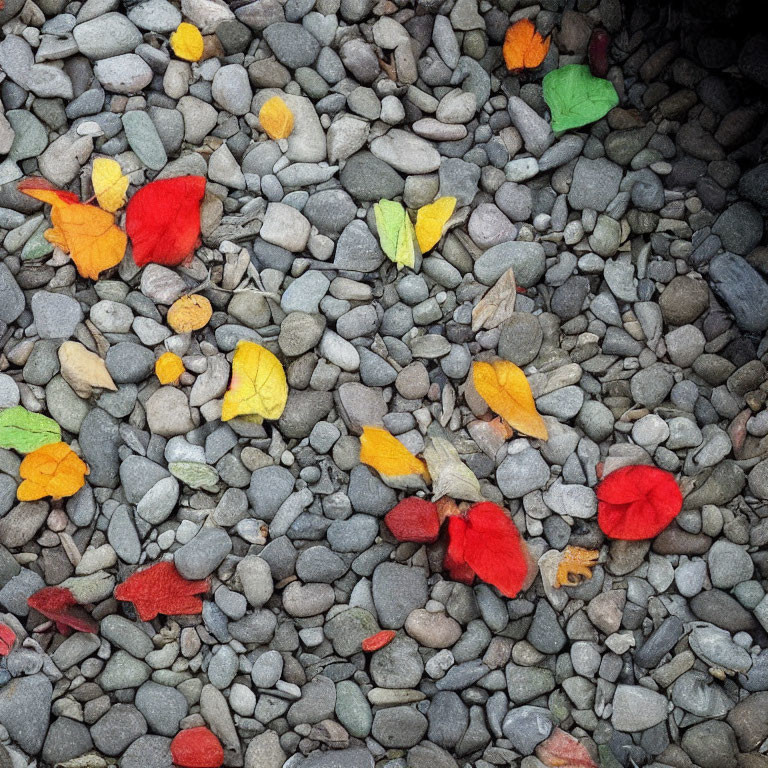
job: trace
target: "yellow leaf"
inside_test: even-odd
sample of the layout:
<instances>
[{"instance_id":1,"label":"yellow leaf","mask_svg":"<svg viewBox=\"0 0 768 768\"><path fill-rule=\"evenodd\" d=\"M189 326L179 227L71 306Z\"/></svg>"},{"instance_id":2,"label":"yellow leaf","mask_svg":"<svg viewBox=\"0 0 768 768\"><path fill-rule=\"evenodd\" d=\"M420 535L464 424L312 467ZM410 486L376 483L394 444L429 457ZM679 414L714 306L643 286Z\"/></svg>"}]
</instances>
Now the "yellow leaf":
<instances>
[{"instance_id":1,"label":"yellow leaf","mask_svg":"<svg viewBox=\"0 0 768 768\"><path fill-rule=\"evenodd\" d=\"M222 407L222 420L226 421L239 416L250 416L259 424L262 419L275 420L281 416L287 402L288 388L284 370L280 362L274 354L258 344L248 341L239 341L232 362L232 375L229 388L224 396Z\"/></svg>"},{"instance_id":2,"label":"yellow leaf","mask_svg":"<svg viewBox=\"0 0 768 768\"><path fill-rule=\"evenodd\" d=\"M559 563L554 584L556 588L563 586L574 586L580 583L579 575L585 579L592 579L592 570L597 563L600 551L571 546L567 546L563 552Z\"/></svg>"},{"instance_id":3,"label":"yellow leaf","mask_svg":"<svg viewBox=\"0 0 768 768\"><path fill-rule=\"evenodd\" d=\"M21 501L31 501L50 496L57 498L72 496L86 483L84 477L89 471L87 466L66 443L59 442L45 445L30 453L22 460L20 467L20 475L23 480L17 490L17 498Z\"/></svg>"},{"instance_id":4,"label":"yellow leaf","mask_svg":"<svg viewBox=\"0 0 768 768\"><path fill-rule=\"evenodd\" d=\"M193 62L199 61L203 54L204 48L204 44L201 32L197 27L192 24L183 21L172 34L170 38L170 45L175 55L179 58Z\"/></svg>"},{"instance_id":5,"label":"yellow leaf","mask_svg":"<svg viewBox=\"0 0 768 768\"><path fill-rule=\"evenodd\" d=\"M422 486L422 480L429 482L430 478L429 472L425 463L415 456L398 440L383 428L371 426L364 426L360 440L361 444L360 461L376 469L383 478L398 487L414 487L414 483L408 480L409 477L413 478L418 486Z\"/></svg>"},{"instance_id":6,"label":"yellow leaf","mask_svg":"<svg viewBox=\"0 0 768 768\"><path fill-rule=\"evenodd\" d=\"M92 176L92 185L99 205L103 210L113 213L124 205L126 192L129 185L129 178L124 175L118 162L110 158L98 158L93 161Z\"/></svg>"},{"instance_id":7,"label":"yellow leaf","mask_svg":"<svg viewBox=\"0 0 768 768\"><path fill-rule=\"evenodd\" d=\"M522 370L511 362L504 360L496 360L491 363L474 361L472 373L474 386L477 392L492 410L501 416L517 431L544 440L548 438L546 426L536 409L530 387Z\"/></svg>"},{"instance_id":8,"label":"yellow leaf","mask_svg":"<svg viewBox=\"0 0 768 768\"><path fill-rule=\"evenodd\" d=\"M209 300L203 296L196 294L192 294L181 297L175 301L168 311L166 320L176 333L186 333L201 329L207 324L212 315L212 308Z\"/></svg>"},{"instance_id":9,"label":"yellow leaf","mask_svg":"<svg viewBox=\"0 0 768 768\"><path fill-rule=\"evenodd\" d=\"M415 234L422 253L426 253L437 244L442 236L444 227L454 211L457 202L455 197L441 197L432 203L421 207L418 211L415 226Z\"/></svg>"},{"instance_id":10,"label":"yellow leaf","mask_svg":"<svg viewBox=\"0 0 768 768\"><path fill-rule=\"evenodd\" d=\"M262 128L272 140L286 139L292 133L294 126L294 117L292 112L283 100L278 96L274 96L265 102L260 109L258 117Z\"/></svg>"},{"instance_id":11,"label":"yellow leaf","mask_svg":"<svg viewBox=\"0 0 768 768\"><path fill-rule=\"evenodd\" d=\"M185 371L184 365L180 357L174 353L170 352L166 352L158 358L155 364L155 373L157 377L162 385L174 384Z\"/></svg>"}]
</instances>

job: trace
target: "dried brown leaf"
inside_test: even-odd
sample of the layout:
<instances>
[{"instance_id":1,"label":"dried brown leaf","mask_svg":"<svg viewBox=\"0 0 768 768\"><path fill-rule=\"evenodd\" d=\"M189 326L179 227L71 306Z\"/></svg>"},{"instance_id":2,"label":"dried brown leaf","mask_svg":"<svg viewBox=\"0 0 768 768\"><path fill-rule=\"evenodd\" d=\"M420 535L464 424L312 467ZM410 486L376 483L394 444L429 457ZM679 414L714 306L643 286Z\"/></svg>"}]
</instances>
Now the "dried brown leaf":
<instances>
[{"instance_id":1,"label":"dried brown leaf","mask_svg":"<svg viewBox=\"0 0 768 768\"><path fill-rule=\"evenodd\" d=\"M477 331L483 328L490 330L497 327L512 315L514 311L517 292L517 288L513 269L509 268L498 280L495 284L478 303L473 310L472 317L472 330Z\"/></svg>"}]
</instances>

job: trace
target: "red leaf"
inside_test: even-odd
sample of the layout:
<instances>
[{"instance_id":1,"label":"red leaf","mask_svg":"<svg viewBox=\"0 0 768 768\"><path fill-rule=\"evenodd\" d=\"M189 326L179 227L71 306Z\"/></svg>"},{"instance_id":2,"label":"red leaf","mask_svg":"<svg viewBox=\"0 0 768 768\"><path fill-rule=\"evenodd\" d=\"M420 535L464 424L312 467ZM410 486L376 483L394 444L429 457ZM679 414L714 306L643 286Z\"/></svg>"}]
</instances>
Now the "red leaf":
<instances>
[{"instance_id":1,"label":"red leaf","mask_svg":"<svg viewBox=\"0 0 768 768\"><path fill-rule=\"evenodd\" d=\"M588 60L591 73L596 77L604 78L608 71L609 66L608 57L608 52L610 44L610 36L606 30L598 28L593 31L589 41L588 52Z\"/></svg>"},{"instance_id":2,"label":"red leaf","mask_svg":"<svg viewBox=\"0 0 768 768\"><path fill-rule=\"evenodd\" d=\"M21 180L17 185L17 189L38 199L51 204L57 201L53 198L58 198L63 204L79 204L80 201L77 195L69 191L60 189L53 185L46 179L42 177L30 177ZM35 192L42 193L50 193L50 195L40 194L34 194Z\"/></svg>"},{"instance_id":3,"label":"red leaf","mask_svg":"<svg viewBox=\"0 0 768 768\"><path fill-rule=\"evenodd\" d=\"M183 768L218 768L222 765L224 758L224 750L218 738L207 728L202 726L180 731L173 739L170 746L171 755L174 765Z\"/></svg>"},{"instance_id":4,"label":"red leaf","mask_svg":"<svg viewBox=\"0 0 768 768\"><path fill-rule=\"evenodd\" d=\"M156 263L168 266L176 266L190 259L199 242L200 232L200 204L205 192L205 178L198 176L185 176L155 181L143 187L131 198L126 209L125 229L133 245L133 257L137 266L141 267L149 263Z\"/></svg>"},{"instance_id":5,"label":"red leaf","mask_svg":"<svg viewBox=\"0 0 768 768\"><path fill-rule=\"evenodd\" d=\"M16 639L16 636L14 631L4 623L0 623L0 656L7 656L12 649Z\"/></svg>"},{"instance_id":6,"label":"red leaf","mask_svg":"<svg viewBox=\"0 0 768 768\"><path fill-rule=\"evenodd\" d=\"M133 602L141 621L150 621L160 613L168 615L183 615L200 614L202 610L202 600L195 595L208 591L208 580L191 581L184 579L178 572L171 561L163 561L134 574L116 588L115 597L119 600Z\"/></svg>"},{"instance_id":7,"label":"red leaf","mask_svg":"<svg viewBox=\"0 0 768 768\"><path fill-rule=\"evenodd\" d=\"M611 538L627 540L640 540L652 538L665 529L681 510L683 499L675 478L668 472L657 468L643 465L633 465L618 469L610 473L598 484L596 491L598 502L598 522L602 531Z\"/></svg>"},{"instance_id":8,"label":"red leaf","mask_svg":"<svg viewBox=\"0 0 768 768\"><path fill-rule=\"evenodd\" d=\"M529 570L526 548L514 523L500 507L490 502L481 502L471 507L463 516L450 516L448 524L449 546L444 559L444 566L453 578L468 583L472 582L471 574L475 574L482 580L495 586L507 597L515 597L523 587Z\"/></svg>"},{"instance_id":9,"label":"red leaf","mask_svg":"<svg viewBox=\"0 0 768 768\"><path fill-rule=\"evenodd\" d=\"M409 497L401 501L385 515L385 521L390 530L397 540L403 542L431 543L437 540L440 527L440 521L436 504L417 497Z\"/></svg>"},{"instance_id":10,"label":"red leaf","mask_svg":"<svg viewBox=\"0 0 768 768\"><path fill-rule=\"evenodd\" d=\"M362 641L362 650L368 652L379 650L389 644L393 640L396 635L396 632L392 630L383 630L367 638Z\"/></svg>"},{"instance_id":11,"label":"red leaf","mask_svg":"<svg viewBox=\"0 0 768 768\"><path fill-rule=\"evenodd\" d=\"M554 768L600 768L597 764L593 761L585 747L575 738L559 728L555 728L551 736L546 740L537 746L535 752L536 756L544 765Z\"/></svg>"},{"instance_id":12,"label":"red leaf","mask_svg":"<svg viewBox=\"0 0 768 768\"><path fill-rule=\"evenodd\" d=\"M54 621L59 632L64 635L68 635L72 629L83 632L98 633L99 624L91 618L77 602L72 594L68 589L60 587L47 587L38 591L29 597L27 601L29 606L47 618Z\"/></svg>"}]
</instances>

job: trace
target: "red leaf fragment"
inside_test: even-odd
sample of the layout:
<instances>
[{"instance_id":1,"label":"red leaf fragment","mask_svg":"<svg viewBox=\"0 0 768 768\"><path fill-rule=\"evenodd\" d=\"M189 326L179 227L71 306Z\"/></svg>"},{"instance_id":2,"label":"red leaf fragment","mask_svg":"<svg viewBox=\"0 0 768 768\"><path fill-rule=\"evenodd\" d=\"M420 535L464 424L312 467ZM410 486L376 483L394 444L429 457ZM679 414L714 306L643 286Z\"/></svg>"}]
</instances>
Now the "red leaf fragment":
<instances>
[{"instance_id":1,"label":"red leaf fragment","mask_svg":"<svg viewBox=\"0 0 768 768\"><path fill-rule=\"evenodd\" d=\"M133 602L141 621L150 621L160 613L168 615L185 615L200 614L202 610L202 601L197 595L207 591L209 587L208 580L190 581L181 577L172 561L163 561L132 575L115 589L115 597L119 600Z\"/></svg>"},{"instance_id":2,"label":"red leaf fragment","mask_svg":"<svg viewBox=\"0 0 768 768\"><path fill-rule=\"evenodd\" d=\"M379 650L389 644L394 638L396 636L396 632L392 630L383 630L367 638L362 641L362 650L368 652Z\"/></svg>"},{"instance_id":3,"label":"red leaf fragment","mask_svg":"<svg viewBox=\"0 0 768 768\"><path fill-rule=\"evenodd\" d=\"M603 78L606 76L609 67L608 54L611 38L606 30L599 28L593 31L588 46L588 58L590 70L593 76Z\"/></svg>"},{"instance_id":4,"label":"red leaf fragment","mask_svg":"<svg viewBox=\"0 0 768 768\"><path fill-rule=\"evenodd\" d=\"M28 606L55 622L57 630L63 635L69 635L72 629L83 632L98 633L99 626L76 601L70 590L62 587L45 587L32 595L27 600Z\"/></svg>"},{"instance_id":5,"label":"red leaf fragment","mask_svg":"<svg viewBox=\"0 0 768 768\"><path fill-rule=\"evenodd\" d=\"M176 266L191 259L200 238L200 204L205 192L205 178L200 176L183 176L175 178L154 181L138 190L127 205L125 227L133 246L133 257L137 266L142 267L149 263L156 263L171 267Z\"/></svg>"},{"instance_id":6,"label":"red leaf fragment","mask_svg":"<svg viewBox=\"0 0 768 768\"><path fill-rule=\"evenodd\" d=\"M450 517L448 521L449 546L443 564L453 579L471 584L475 575L482 580L495 586L507 597L515 597L524 586L529 569L529 564L525 546L515 525L502 508L491 502L481 502L473 506L463 515Z\"/></svg>"},{"instance_id":7,"label":"red leaf fragment","mask_svg":"<svg viewBox=\"0 0 768 768\"><path fill-rule=\"evenodd\" d=\"M640 540L652 538L665 529L681 510L683 501L682 494L673 475L661 469L644 465L633 465L620 468L607 475L596 487L598 502L598 523L602 531L610 538L628 540Z\"/></svg>"},{"instance_id":8,"label":"red leaf fragment","mask_svg":"<svg viewBox=\"0 0 768 768\"><path fill-rule=\"evenodd\" d=\"M219 768L224 760L224 750L219 740L214 733L204 726L200 726L180 731L173 739L170 748L173 764L182 768Z\"/></svg>"},{"instance_id":9,"label":"red leaf fragment","mask_svg":"<svg viewBox=\"0 0 768 768\"><path fill-rule=\"evenodd\" d=\"M437 505L429 501L416 497L410 497L402 500L386 514L385 521L388 527L397 540L403 542L431 543L437 540L439 534L440 522Z\"/></svg>"},{"instance_id":10,"label":"red leaf fragment","mask_svg":"<svg viewBox=\"0 0 768 768\"><path fill-rule=\"evenodd\" d=\"M575 738L563 730L555 728L551 736L546 740L538 745L535 751L536 757L545 765L551 768L600 768L597 764L593 761L585 747Z\"/></svg>"},{"instance_id":11,"label":"red leaf fragment","mask_svg":"<svg viewBox=\"0 0 768 768\"><path fill-rule=\"evenodd\" d=\"M16 636L14 631L4 623L0 623L0 656L7 656L12 649L16 639Z\"/></svg>"}]
</instances>

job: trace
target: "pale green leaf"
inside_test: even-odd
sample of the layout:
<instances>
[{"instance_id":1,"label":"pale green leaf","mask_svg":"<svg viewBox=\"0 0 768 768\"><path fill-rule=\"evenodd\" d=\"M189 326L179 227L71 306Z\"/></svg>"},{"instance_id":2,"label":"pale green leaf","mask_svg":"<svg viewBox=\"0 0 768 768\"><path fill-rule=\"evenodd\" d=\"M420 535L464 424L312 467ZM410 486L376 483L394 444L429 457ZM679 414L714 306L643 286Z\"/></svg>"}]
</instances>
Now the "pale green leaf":
<instances>
[{"instance_id":1,"label":"pale green leaf","mask_svg":"<svg viewBox=\"0 0 768 768\"><path fill-rule=\"evenodd\" d=\"M543 95L551 113L552 130L557 133L586 125L599 120L618 104L619 98L613 85L610 81L592 76L588 66L571 64L549 72L543 79Z\"/></svg>"},{"instance_id":2,"label":"pale green leaf","mask_svg":"<svg viewBox=\"0 0 768 768\"><path fill-rule=\"evenodd\" d=\"M396 263L399 270L403 266L414 267L416 240L414 228L406 210L400 203L388 200L380 200L374 207L375 219L381 247L390 260Z\"/></svg>"},{"instance_id":3,"label":"pale green leaf","mask_svg":"<svg viewBox=\"0 0 768 768\"><path fill-rule=\"evenodd\" d=\"M33 413L21 406L17 406L0 411L0 448L9 448L25 454L33 451L45 445L61 442L61 431L59 425L52 419L41 414Z\"/></svg>"}]
</instances>

